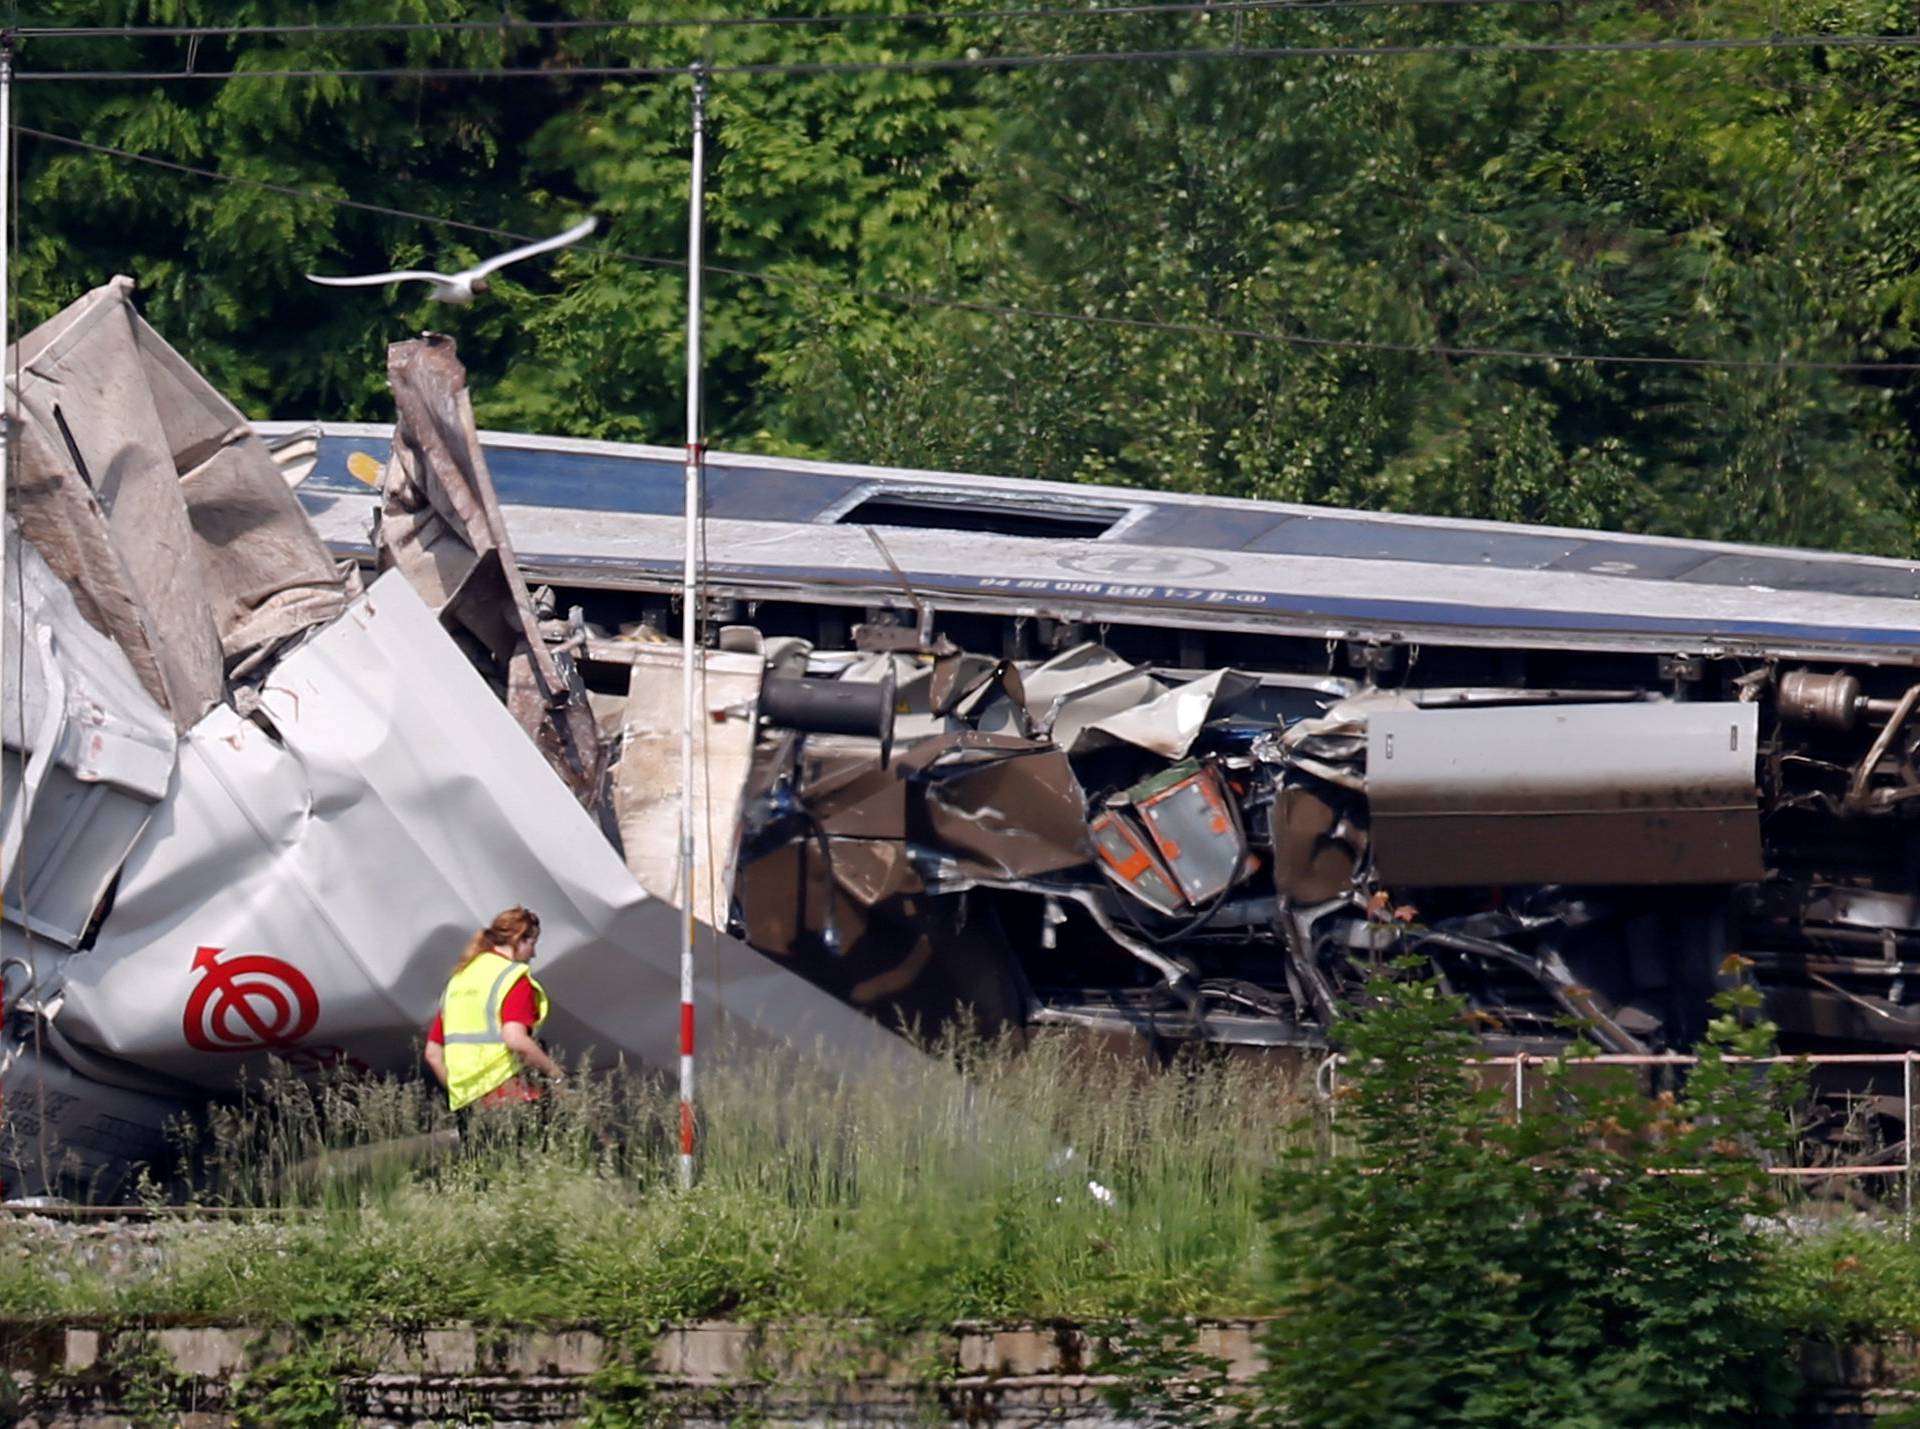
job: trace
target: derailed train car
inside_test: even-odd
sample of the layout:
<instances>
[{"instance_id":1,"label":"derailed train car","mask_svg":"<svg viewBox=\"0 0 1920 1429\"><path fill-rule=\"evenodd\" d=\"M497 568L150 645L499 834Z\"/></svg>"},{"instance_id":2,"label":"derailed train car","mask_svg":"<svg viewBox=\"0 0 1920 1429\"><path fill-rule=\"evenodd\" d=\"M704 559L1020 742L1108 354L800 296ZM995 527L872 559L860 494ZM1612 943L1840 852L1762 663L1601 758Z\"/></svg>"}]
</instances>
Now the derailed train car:
<instances>
[{"instance_id":1,"label":"derailed train car","mask_svg":"<svg viewBox=\"0 0 1920 1429\"><path fill-rule=\"evenodd\" d=\"M679 1033L670 903L690 899L703 931L696 1000L740 1045L825 1050L838 1065L887 1070L909 1054L885 1027L1067 1025L1152 1046L1317 1050L1374 965L1410 953L1472 1000L1494 1045L1548 1051L1576 1025L1616 1052L1685 1046L1736 953L1752 966L1792 1046L1861 1049L1920 1043L1912 797L1920 787L1920 567L1885 560L727 455L709 463L694 881L678 887L680 452L477 432L452 344L428 337L390 349L396 427L251 427L140 320L120 279L22 339L6 550L0 1066L8 1078L0 1176L7 1188L106 1194L155 1159L160 1126L270 1065L406 1067L454 946L510 892L545 912L562 1050L671 1062Z\"/></svg>"},{"instance_id":2,"label":"derailed train car","mask_svg":"<svg viewBox=\"0 0 1920 1429\"><path fill-rule=\"evenodd\" d=\"M708 700L750 750L740 787L721 789L712 849L726 886L714 904L750 946L881 1019L934 1027L962 1010L990 1024L1060 1024L1172 1042L1317 1047L1372 965L1405 953L1421 957L1480 1010L1495 1044L1548 1049L1579 1022L1600 1046L1625 1053L1683 1046L1697 1036L1730 953L1746 957L1791 1045L1853 1049L1920 1046L1920 849L1913 820L1920 779L1920 566L1840 555L716 454L709 461L706 618L712 641L765 667L759 701ZM624 689L635 649L676 628L681 454L667 449L482 434L520 564L575 620L587 685ZM263 427L335 553L368 555L369 478L386 458L385 427ZM754 723L771 702L810 707L813 718Z\"/></svg>"},{"instance_id":3,"label":"derailed train car","mask_svg":"<svg viewBox=\"0 0 1920 1429\"><path fill-rule=\"evenodd\" d=\"M675 914L620 859L605 798L608 753L572 657L569 631L542 620L515 566L474 440L463 375L446 342L398 343L393 358L401 426L385 476L384 574L366 584L329 554L278 463L241 415L137 314L130 280L114 279L24 336L9 355L10 414L0 676L0 1183L5 1195L124 1199L144 1171L164 1179L178 1159L163 1130L281 1067L309 1077L335 1067L407 1070L458 947L504 903L522 899L543 913L542 974L557 1004L543 1028L561 1055L672 1066L681 1038ZM801 1057L830 1046L836 1070L873 1073L912 1057L904 1042L731 938L705 936L696 992L705 1017L740 1047Z\"/></svg>"}]
</instances>

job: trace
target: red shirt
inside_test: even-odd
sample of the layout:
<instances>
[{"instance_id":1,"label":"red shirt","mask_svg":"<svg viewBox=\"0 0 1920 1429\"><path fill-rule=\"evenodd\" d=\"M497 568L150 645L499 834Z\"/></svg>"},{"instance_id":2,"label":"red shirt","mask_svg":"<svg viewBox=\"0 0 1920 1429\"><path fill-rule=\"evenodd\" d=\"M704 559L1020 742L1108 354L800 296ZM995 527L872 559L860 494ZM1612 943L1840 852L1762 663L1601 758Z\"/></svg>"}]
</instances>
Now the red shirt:
<instances>
[{"instance_id":1,"label":"red shirt","mask_svg":"<svg viewBox=\"0 0 1920 1429\"><path fill-rule=\"evenodd\" d=\"M530 978L520 978L505 996L501 1010L500 1021L503 1026L510 1022L517 1022L532 1030L538 1023L538 1005ZM444 1044L442 1015L437 1011L427 1034L428 1043Z\"/></svg>"}]
</instances>

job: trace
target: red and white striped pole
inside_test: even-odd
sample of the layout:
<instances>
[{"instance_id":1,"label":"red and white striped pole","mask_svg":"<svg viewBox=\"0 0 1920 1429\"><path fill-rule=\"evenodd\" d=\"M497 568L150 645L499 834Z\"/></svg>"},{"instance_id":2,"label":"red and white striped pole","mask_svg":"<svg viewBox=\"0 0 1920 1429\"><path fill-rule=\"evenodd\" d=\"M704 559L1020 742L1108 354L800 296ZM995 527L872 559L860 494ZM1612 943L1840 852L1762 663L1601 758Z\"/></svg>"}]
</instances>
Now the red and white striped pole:
<instances>
[{"instance_id":1,"label":"red and white striped pole","mask_svg":"<svg viewBox=\"0 0 1920 1429\"><path fill-rule=\"evenodd\" d=\"M701 341L706 71L696 63L691 72L693 83L688 286L687 441L685 472L685 540L683 574L683 674L679 884L682 900L679 1145L679 1179L683 1189L691 1188L696 1178L694 1092L694 940L695 934L694 749L696 676L695 661L703 657L698 645L699 548L704 460L701 417L702 346Z\"/></svg>"},{"instance_id":2,"label":"red and white striped pole","mask_svg":"<svg viewBox=\"0 0 1920 1429\"><path fill-rule=\"evenodd\" d=\"M11 95L13 83L14 33L10 30L0 35L0 357L4 357L10 336L9 311L9 247L11 240L11 187L16 178L11 171ZM0 529L4 526L7 490L13 443L13 390L0 375ZM16 716L20 723L21 745L24 749L25 706L23 681ZM0 867L0 907L4 904L5 879L16 874L12 867ZM5 578L4 538L0 536L0 582ZM19 632L23 640L27 629L23 599ZM0 658L4 657L4 622L0 620ZM0 1129L4 1129L4 1098L0 1095ZM0 1000L4 997L4 969L0 969ZM23 964L31 985L31 968ZM4 726L4 711L0 709L0 726ZM22 789L15 797L25 797Z\"/></svg>"}]
</instances>

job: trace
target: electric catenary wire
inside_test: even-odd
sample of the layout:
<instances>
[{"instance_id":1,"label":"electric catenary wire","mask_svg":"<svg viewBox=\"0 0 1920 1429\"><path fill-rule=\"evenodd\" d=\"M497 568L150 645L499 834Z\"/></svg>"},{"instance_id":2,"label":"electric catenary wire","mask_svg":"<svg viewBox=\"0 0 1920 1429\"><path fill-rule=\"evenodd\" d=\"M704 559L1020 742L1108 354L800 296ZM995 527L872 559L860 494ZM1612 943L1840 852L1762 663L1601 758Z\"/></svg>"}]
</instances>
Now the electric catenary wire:
<instances>
[{"instance_id":1,"label":"electric catenary wire","mask_svg":"<svg viewBox=\"0 0 1920 1429\"><path fill-rule=\"evenodd\" d=\"M1083 8L1029 7L831 15L702 16L669 18L528 20L504 16L492 20L307 23L214 25L28 26L15 29L21 40L265 38L318 38L378 35L522 33L601 33L626 31L839 28L867 25L956 24L971 21L1077 21L1207 14L1236 15L1271 12L1557 6L1569 0L1161 0L1157 3L1099 5Z\"/></svg>"},{"instance_id":2,"label":"electric catenary wire","mask_svg":"<svg viewBox=\"0 0 1920 1429\"><path fill-rule=\"evenodd\" d=\"M995 55L973 54L887 60L839 60L720 63L704 66L710 76L792 77L917 72L1014 70L1100 64L1305 60L1429 56L1697 53L1780 50L1920 48L1920 32L1891 34L1832 33L1684 39L1426 42L1097 51ZM381 66L277 69L22 71L16 77L22 83L148 83L219 80L392 79L396 80L577 79L661 79L685 75L683 65L555 65L476 67Z\"/></svg>"},{"instance_id":3,"label":"electric catenary wire","mask_svg":"<svg viewBox=\"0 0 1920 1429\"><path fill-rule=\"evenodd\" d=\"M1701 358L1646 354L1613 354L1484 345L1442 344L1339 338L1261 328L1073 312L868 287L849 283L767 272L708 262L706 272L774 286L782 285L850 296L905 307L968 312L997 318L1231 338L1306 348L1443 358L1480 358L1544 364L1593 365L1748 371L1808 370L1833 372L1896 373L1920 371L1920 361ZM226 173L18 124L15 132L41 141L292 198L453 229L517 243L535 241L532 235ZM578 250L620 262L685 270L687 259L633 254L589 243Z\"/></svg>"},{"instance_id":4,"label":"electric catenary wire","mask_svg":"<svg viewBox=\"0 0 1920 1429\"><path fill-rule=\"evenodd\" d=\"M534 237L495 227L380 205L268 181L239 176L22 125L14 125L14 132L58 145L140 163L191 176L242 186L286 197L415 222L419 222L519 243L537 241ZM597 247L593 250L629 263L685 268L685 260L616 253Z\"/></svg>"}]
</instances>

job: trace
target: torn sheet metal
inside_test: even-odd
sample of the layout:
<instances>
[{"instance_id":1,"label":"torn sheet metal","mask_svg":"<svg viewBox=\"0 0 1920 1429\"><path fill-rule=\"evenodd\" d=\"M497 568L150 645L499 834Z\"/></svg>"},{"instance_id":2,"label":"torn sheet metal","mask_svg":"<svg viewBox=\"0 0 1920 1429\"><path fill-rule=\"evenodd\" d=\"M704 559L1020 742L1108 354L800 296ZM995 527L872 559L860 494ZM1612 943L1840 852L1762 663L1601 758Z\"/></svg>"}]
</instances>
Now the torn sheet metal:
<instances>
[{"instance_id":1,"label":"torn sheet metal","mask_svg":"<svg viewBox=\"0 0 1920 1429\"><path fill-rule=\"evenodd\" d=\"M744 823L735 900L746 940L784 959L796 972L889 1025L910 1025L932 1034L963 1009L987 1029L1024 1021L1027 1003L1001 929L990 919L970 918L964 892L976 885L1039 877L1085 864L1089 857L1083 797L1062 752L1040 742L969 732L921 739L884 770L871 750L783 735L762 743L750 787L757 791ZM795 764L795 744L808 746Z\"/></svg>"},{"instance_id":2,"label":"torn sheet metal","mask_svg":"<svg viewBox=\"0 0 1920 1429\"><path fill-rule=\"evenodd\" d=\"M613 767L613 796L626 863L643 889L680 907L679 806L681 798L682 654L679 645L636 645L631 652L631 670L618 757ZM725 928L732 885L732 856L740 806L756 738L754 712L760 693L763 659L757 654L703 650L704 665L697 695L698 720L694 736L694 912L708 927Z\"/></svg>"},{"instance_id":3,"label":"torn sheet metal","mask_svg":"<svg viewBox=\"0 0 1920 1429\"><path fill-rule=\"evenodd\" d=\"M4 917L69 947L77 945L156 803L165 795L174 765L176 736L171 720L144 689L121 648L83 619L71 594L9 521L5 551L5 648L11 655L0 678L0 709L5 710L0 829L0 867L5 867Z\"/></svg>"},{"instance_id":4,"label":"torn sheet metal","mask_svg":"<svg viewBox=\"0 0 1920 1429\"><path fill-rule=\"evenodd\" d=\"M1301 783L1280 790L1270 824L1273 847L1273 868L1276 891L1302 905L1322 904L1350 890L1368 839L1367 831L1352 821L1343 819L1326 797Z\"/></svg>"},{"instance_id":5,"label":"torn sheet metal","mask_svg":"<svg viewBox=\"0 0 1920 1429\"><path fill-rule=\"evenodd\" d=\"M954 648L939 653L932 664L928 695L930 713L941 716L956 715L966 719L979 704L990 698L1004 698L1016 706L1024 706L1024 690L1021 674L1013 661L976 655Z\"/></svg>"},{"instance_id":6,"label":"torn sheet metal","mask_svg":"<svg viewBox=\"0 0 1920 1429\"><path fill-rule=\"evenodd\" d=\"M749 842L736 888L743 936L750 945L766 950L793 973L884 1025L932 1036L964 1013L984 1032L1019 1026L1025 1020L1028 1003L1002 931L990 921L966 916L963 896L930 895L904 844L892 841L837 839L827 846L777 821Z\"/></svg>"},{"instance_id":7,"label":"torn sheet metal","mask_svg":"<svg viewBox=\"0 0 1920 1429\"><path fill-rule=\"evenodd\" d=\"M607 763L584 687L572 663L550 651L509 538L476 429L464 369L450 338L429 335L389 347L389 379L397 409L391 454L383 476L375 537L382 568L398 568L439 616L470 631L490 652L505 677L510 709L584 807L599 809Z\"/></svg>"},{"instance_id":8,"label":"torn sheet metal","mask_svg":"<svg viewBox=\"0 0 1920 1429\"><path fill-rule=\"evenodd\" d=\"M1368 723L1367 788L1372 809L1374 852L1381 875L1394 883L1437 886L1502 883L1732 883L1764 876L1756 785L1758 708L1749 702L1618 705L1570 705L1375 713Z\"/></svg>"},{"instance_id":9,"label":"torn sheet metal","mask_svg":"<svg viewBox=\"0 0 1920 1429\"><path fill-rule=\"evenodd\" d=\"M970 878L1029 878L1084 863L1088 857L1084 799L1063 754L1045 743L974 732L922 738L884 770L866 748L827 747L816 751L811 740L796 785L808 819L832 837L890 840L936 852Z\"/></svg>"},{"instance_id":10,"label":"torn sheet metal","mask_svg":"<svg viewBox=\"0 0 1920 1429\"><path fill-rule=\"evenodd\" d=\"M1042 743L1006 736L966 733L924 740L894 761L909 789L903 835L909 842L940 851L970 875L1000 879L1032 878L1087 863L1088 851L1084 797L1063 752Z\"/></svg>"},{"instance_id":11,"label":"torn sheet metal","mask_svg":"<svg viewBox=\"0 0 1920 1429\"><path fill-rule=\"evenodd\" d=\"M338 615L360 586L353 568L337 569L263 444L251 439L227 442L180 478L180 488L201 553L204 587L219 635L229 681L247 678L266 665L286 642Z\"/></svg>"},{"instance_id":12,"label":"torn sheet metal","mask_svg":"<svg viewBox=\"0 0 1920 1429\"><path fill-rule=\"evenodd\" d=\"M908 785L898 767L883 769L878 765L877 754L863 749L817 748L822 741L809 741L796 785L809 819L818 823L822 831L837 837L900 840L906 838Z\"/></svg>"},{"instance_id":13,"label":"torn sheet metal","mask_svg":"<svg viewBox=\"0 0 1920 1429\"><path fill-rule=\"evenodd\" d=\"M1172 761L1186 757L1200 731L1237 699L1258 686L1257 678L1232 670L1220 670L1173 688L1146 702L1123 708L1086 724L1066 747L1079 754L1104 742L1127 742ZM1126 689L1125 683L1113 689Z\"/></svg>"},{"instance_id":14,"label":"torn sheet metal","mask_svg":"<svg viewBox=\"0 0 1920 1429\"><path fill-rule=\"evenodd\" d=\"M184 728L220 700L224 686L219 638L203 588L195 541L180 492L165 420L143 370L130 279L115 279L22 338L17 347L20 428L16 469L9 473L9 504L23 532L75 594L84 615L119 643L151 696Z\"/></svg>"},{"instance_id":15,"label":"torn sheet metal","mask_svg":"<svg viewBox=\"0 0 1920 1429\"><path fill-rule=\"evenodd\" d=\"M1022 679L1023 712L1009 702L987 706L976 723L985 732L1024 734L1030 729L1035 736L1047 738L1063 749L1072 749L1082 729L1100 719L1132 709L1158 696L1167 687L1141 668L1097 644L1084 644L1062 652L1024 672ZM1025 715L1026 729L1021 728L1020 713Z\"/></svg>"},{"instance_id":16,"label":"torn sheet metal","mask_svg":"<svg viewBox=\"0 0 1920 1429\"><path fill-rule=\"evenodd\" d=\"M53 1024L75 1043L215 1091L231 1090L240 1071L263 1073L269 1054L306 1066L342 1061L380 1068L408 1067L452 965L471 932L507 903L523 902L543 915L540 975L556 1005L545 1031L567 1055L624 1053L667 1067L679 1054L677 914L646 895L400 574L390 572L341 618L281 663L261 690L260 723L217 708L184 738L174 791L128 860L113 910L92 950L65 961L65 1001ZM899 1039L735 941L702 938L696 999L721 1033L743 1046L823 1041L854 1070L909 1054Z\"/></svg>"},{"instance_id":17,"label":"torn sheet metal","mask_svg":"<svg viewBox=\"0 0 1920 1429\"><path fill-rule=\"evenodd\" d=\"M223 697L228 679L255 667L273 647L336 615L357 587L357 576L337 570L259 438L245 419L143 321L132 305L133 281L117 277L25 336L16 351L21 422L8 500L23 532L72 592L84 617L119 644L147 692L184 730Z\"/></svg>"}]
</instances>

